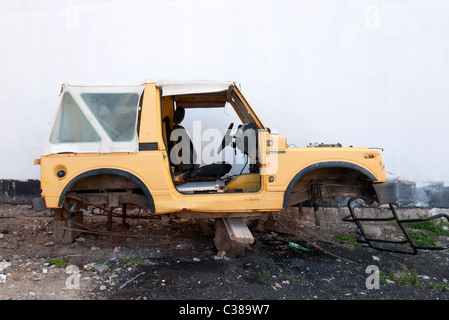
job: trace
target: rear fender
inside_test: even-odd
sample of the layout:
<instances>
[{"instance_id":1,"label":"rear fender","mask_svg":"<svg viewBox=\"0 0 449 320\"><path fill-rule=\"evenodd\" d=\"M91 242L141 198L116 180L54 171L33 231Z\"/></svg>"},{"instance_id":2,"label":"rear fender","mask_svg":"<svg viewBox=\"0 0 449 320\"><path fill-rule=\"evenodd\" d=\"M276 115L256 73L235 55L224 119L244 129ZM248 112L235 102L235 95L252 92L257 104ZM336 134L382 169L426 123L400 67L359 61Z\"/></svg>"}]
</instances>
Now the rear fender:
<instances>
[{"instance_id":1,"label":"rear fender","mask_svg":"<svg viewBox=\"0 0 449 320\"><path fill-rule=\"evenodd\" d=\"M147 199L148 203L148 207L154 214L155 210L155 207L153 198L148 188L139 178L132 174L126 171L115 169L104 168L102 169L98 169L85 172L79 175L74 178L66 185L61 194L59 199L58 206L62 207L65 197L68 191L79 181L88 177L105 174L106 175L115 175L124 177L132 181L138 185L145 195Z\"/></svg>"}]
</instances>

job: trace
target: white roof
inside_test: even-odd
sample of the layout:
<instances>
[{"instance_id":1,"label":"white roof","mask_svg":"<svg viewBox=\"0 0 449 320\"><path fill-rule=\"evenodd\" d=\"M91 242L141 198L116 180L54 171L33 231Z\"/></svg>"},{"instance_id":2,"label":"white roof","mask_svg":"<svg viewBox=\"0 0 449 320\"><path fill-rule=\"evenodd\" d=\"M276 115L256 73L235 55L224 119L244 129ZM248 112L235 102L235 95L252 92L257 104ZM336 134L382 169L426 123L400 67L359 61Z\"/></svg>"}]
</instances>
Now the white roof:
<instances>
[{"instance_id":1,"label":"white roof","mask_svg":"<svg viewBox=\"0 0 449 320\"><path fill-rule=\"evenodd\" d=\"M192 81L157 81L155 85L162 88L162 96L166 96L186 94L205 93L219 92L228 90L230 86L235 83L232 81Z\"/></svg>"},{"instance_id":2,"label":"white roof","mask_svg":"<svg viewBox=\"0 0 449 320\"><path fill-rule=\"evenodd\" d=\"M146 83L154 83L162 89L162 95L166 96L188 94L220 92L227 90L229 86L234 85L234 81L218 81L204 80L190 81L168 80L161 80L159 81L147 81L131 83L81 83L71 82L63 84L63 90L65 86L72 87L101 87L103 88L108 87L112 88L133 87L137 87L142 86Z\"/></svg>"},{"instance_id":3,"label":"white roof","mask_svg":"<svg viewBox=\"0 0 449 320\"><path fill-rule=\"evenodd\" d=\"M136 133L132 140L120 142L112 141L101 125L96 119L89 108L81 97L82 92L99 93L134 92L140 95L144 89L145 83L154 83L162 89L162 96L204 93L220 92L228 90L230 86L235 84L231 81L144 81L133 83L78 83L74 82L64 83L61 89L61 93L66 91L70 92L74 100L80 109L96 132L101 137L101 141L85 143L50 143L48 138L44 146L43 155L65 152L85 153L90 152L106 153L113 152L138 152L138 138ZM53 123L54 124L59 113L56 113Z\"/></svg>"}]
</instances>

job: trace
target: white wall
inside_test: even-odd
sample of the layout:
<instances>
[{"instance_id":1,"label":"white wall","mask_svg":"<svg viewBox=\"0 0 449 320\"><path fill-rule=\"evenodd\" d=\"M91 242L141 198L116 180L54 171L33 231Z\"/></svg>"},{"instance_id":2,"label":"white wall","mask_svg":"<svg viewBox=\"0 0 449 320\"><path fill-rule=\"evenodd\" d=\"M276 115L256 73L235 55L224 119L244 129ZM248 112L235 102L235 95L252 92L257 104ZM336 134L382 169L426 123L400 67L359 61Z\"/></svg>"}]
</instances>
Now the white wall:
<instances>
[{"instance_id":1,"label":"white wall","mask_svg":"<svg viewBox=\"0 0 449 320\"><path fill-rule=\"evenodd\" d=\"M39 167L32 165L33 159L39 157L58 103L60 85L64 82L133 82L148 79L228 79L240 82L245 95L266 125L287 136L289 145L305 146L310 142L340 143L344 145L382 147L388 172L399 178L420 183L440 182L449 183L449 105L449 2L444 0L355 0L289 1L247 0L243 1L177 0L156 1L120 0L112 1L0 0L0 141L2 148L0 159L0 179L39 179Z\"/></svg>"}]
</instances>

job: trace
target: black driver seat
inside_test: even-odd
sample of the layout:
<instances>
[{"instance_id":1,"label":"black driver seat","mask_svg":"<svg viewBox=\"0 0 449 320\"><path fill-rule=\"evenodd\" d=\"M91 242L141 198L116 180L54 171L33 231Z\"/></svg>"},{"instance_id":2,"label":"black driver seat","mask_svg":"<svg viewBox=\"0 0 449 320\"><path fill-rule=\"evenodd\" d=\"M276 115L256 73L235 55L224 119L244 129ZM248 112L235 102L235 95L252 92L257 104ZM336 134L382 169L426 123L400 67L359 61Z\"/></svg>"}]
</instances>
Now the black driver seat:
<instances>
[{"instance_id":1,"label":"black driver seat","mask_svg":"<svg viewBox=\"0 0 449 320\"><path fill-rule=\"evenodd\" d=\"M185 109L182 107L177 107L174 114L173 119L174 124L173 126L173 130L181 130L176 132L177 142L179 142L183 139L188 139L190 146L190 152L189 159L188 163L182 163L182 160L178 167L180 172L189 172L191 177L216 177L218 178L226 174L231 170L232 166L229 164L224 162L211 164L200 167L196 162L197 158L195 150L191 139L188 133L183 126L180 125L184 118L185 114ZM180 150L175 154L180 158L182 158L182 150ZM176 144L172 147L176 149Z\"/></svg>"}]
</instances>

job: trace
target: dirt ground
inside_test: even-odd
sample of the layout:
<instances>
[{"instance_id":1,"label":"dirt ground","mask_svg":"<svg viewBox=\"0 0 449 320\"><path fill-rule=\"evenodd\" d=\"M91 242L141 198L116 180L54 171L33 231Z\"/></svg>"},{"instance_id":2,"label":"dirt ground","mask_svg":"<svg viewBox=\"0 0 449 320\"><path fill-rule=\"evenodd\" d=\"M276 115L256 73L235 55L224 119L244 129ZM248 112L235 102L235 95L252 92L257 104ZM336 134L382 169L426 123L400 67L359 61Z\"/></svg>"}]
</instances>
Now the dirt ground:
<instances>
[{"instance_id":1,"label":"dirt ground","mask_svg":"<svg viewBox=\"0 0 449 320\"><path fill-rule=\"evenodd\" d=\"M360 244L337 239L343 234L351 234L354 230L341 223L333 227L308 229L315 235L308 238L309 242L294 235L253 228L254 244L247 247L244 257L227 257L215 249L213 240L212 223L200 224L190 219L175 219L167 220L159 218L128 220L130 232L140 232L141 236L110 236L88 233L81 234L72 245L54 244L53 239L53 219L49 211L37 213L28 205L4 205L0 206L0 300L148 300L199 301L214 300L218 301L255 300L261 301L304 300L449 300L449 251L422 251L415 255L395 254L377 251ZM104 230L106 225L106 218L98 215L85 215L85 225L94 230ZM301 245L306 251L292 249L287 245L291 242ZM114 229L120 226L121 220L115 218ZM376 278L372 270L379 270L380 277ZM250 226L257 226L257 221ZM317 244L321 249L310 244Z\"/></svg>"}]
</instances>

